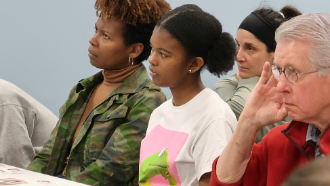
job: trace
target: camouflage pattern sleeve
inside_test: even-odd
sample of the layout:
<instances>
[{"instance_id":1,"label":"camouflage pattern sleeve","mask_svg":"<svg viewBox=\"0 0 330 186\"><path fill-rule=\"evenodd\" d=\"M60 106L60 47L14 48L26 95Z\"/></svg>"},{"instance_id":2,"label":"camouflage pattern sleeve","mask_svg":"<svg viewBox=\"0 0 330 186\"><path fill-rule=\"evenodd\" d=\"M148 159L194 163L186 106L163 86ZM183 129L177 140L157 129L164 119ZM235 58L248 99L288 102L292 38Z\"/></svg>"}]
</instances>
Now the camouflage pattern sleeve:
<instances>
[{"instance_id":1,"label":"camouflage pattern sleeve","mask_svg":"<svg viewBox=\"0 0 330 186\"><path fill-rule=\"evenodd\" d=\"M141 141L145 137L149 119L153 110L166 100L165 95L158 90L143 89L142 91L135 94L128 99L124 104L128 106L129 108L126 118L126 122L117 127L113 134L105 146L100 155L95 162L91 163L84 171L76 175L76 181L91 185L106 185L110 186L127 185L131 186L138 185L138 173L140 145Z\"/></svg>"}]
</instances>

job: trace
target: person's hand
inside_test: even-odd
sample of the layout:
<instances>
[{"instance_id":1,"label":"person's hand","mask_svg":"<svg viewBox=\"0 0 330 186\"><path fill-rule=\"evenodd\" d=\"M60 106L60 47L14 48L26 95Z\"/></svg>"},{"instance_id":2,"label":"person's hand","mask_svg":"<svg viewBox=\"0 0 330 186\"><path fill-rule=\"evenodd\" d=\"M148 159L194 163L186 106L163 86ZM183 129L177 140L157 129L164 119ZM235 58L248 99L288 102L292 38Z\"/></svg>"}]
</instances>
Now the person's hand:
<instances>
[{"instance_id":1,"label":"person's hand","mask_svg":"<svg viewBox=\"0 0 330 186\"><path fill-rule=\"evenodd\" d=\"M266 62L263 67L263 70L258 83L256 85L249 96L242 113L240 116L239 120L249 120L255 127L259 129L263 127L277 122L283 120L287 113L282 100L282 94L278 93L276 87L277 81L272 75L269 79L270 67L269 62Z\"/></svg>"},{"instance_id":2,"label":"person's hand","mask_svg":"<svg viewBox=\"0 0 330 186\"><path fill-rule=\"evenodd\" d=\"M239 69L237 69L236 73L236 77L239 82L242 78L239 76Z\"/></svg>"}]
</instances>

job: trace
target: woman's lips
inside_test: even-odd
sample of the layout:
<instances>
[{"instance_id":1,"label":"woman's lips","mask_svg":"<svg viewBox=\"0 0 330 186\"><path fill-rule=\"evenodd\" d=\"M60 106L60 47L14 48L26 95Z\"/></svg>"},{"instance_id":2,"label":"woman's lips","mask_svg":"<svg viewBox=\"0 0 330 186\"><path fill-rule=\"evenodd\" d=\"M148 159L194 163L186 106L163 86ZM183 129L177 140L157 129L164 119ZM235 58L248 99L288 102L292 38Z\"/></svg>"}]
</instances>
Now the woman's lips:
<instances>
[{"instance_id":1,"label":"woman's lips","mask_svg":"<svg viewBox=\"0 0 330 186\"><path fill-rule=\"evenodd\" d=\"M239 70L247 70L249 69L241 66L238 66Z\"/></svg>"},{"instance_id":2,"label":"woman's lips","mask_svg":"<svg viewBox=\"0 0 330 186\"><path fill-rule=\"evenodd\" d=\"M91 58L95 58L98 57L94 54L90 52L92 51L88 50L89 51L88 56Z\"/></svg>"}]
</instances>

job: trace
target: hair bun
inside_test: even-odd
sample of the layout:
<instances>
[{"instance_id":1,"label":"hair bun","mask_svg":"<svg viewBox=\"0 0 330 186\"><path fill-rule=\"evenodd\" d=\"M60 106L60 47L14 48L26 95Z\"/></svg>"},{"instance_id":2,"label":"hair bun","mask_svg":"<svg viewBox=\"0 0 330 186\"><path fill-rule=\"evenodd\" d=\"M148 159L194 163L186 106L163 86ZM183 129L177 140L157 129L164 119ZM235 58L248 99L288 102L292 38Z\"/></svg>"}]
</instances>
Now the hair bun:
<instances>
[{"instance_id":1,"label":"hair bun","mask_svg":"<svg viewBox=\"0 0 330 186\"><path fill-rule=\"evenodd\" d=\"M288 20L296 16L301 15L301 12L294 7L289 5L287 5L283 7L280 11L284 16L286 20Z\"/></svg>"},{"instance_id":2,"label":"hair bun","mask_svg":"<svg viewBox=\"0 0 330 186\"><path fill-rule=\"evenodd\" d=\"M220 75L227 74L227 72L233 69L236 50L236 46L235 42L233 38L230 34L226 32L222 32L218 38L214 41L213 45L209 51L207 57L207 67L210 72L211 73L220 77Z\"/></svg>"}]
</instances>

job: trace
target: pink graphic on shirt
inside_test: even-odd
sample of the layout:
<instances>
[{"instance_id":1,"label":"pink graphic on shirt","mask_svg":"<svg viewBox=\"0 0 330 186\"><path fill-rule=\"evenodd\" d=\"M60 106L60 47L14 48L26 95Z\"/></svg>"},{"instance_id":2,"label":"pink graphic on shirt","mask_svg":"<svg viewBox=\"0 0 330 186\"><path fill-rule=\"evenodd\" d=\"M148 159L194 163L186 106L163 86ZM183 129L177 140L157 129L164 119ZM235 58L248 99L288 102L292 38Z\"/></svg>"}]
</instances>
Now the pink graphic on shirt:
<instances>
[{"instance_id":1,"label":"pink graphic on shirt","mask_svg":"<svg viewBox=\"0 0 330 186\"><path fill-rule=\"evenodd\" d=\"M156 125L144 139L141 144L139 169L143 161L147 158L160 152L164 152L164 149L166 149L168 154L169 173L171 174L176 181L176 186L181 186L181 182L179 178L176 166L175 161L178 156L188 137L187 133L170 130L166 129L160 125ZM152 185L169 185L169 181L165 179L160 174L153 177L148 180Z\"/></svg>"}]
</instances>

